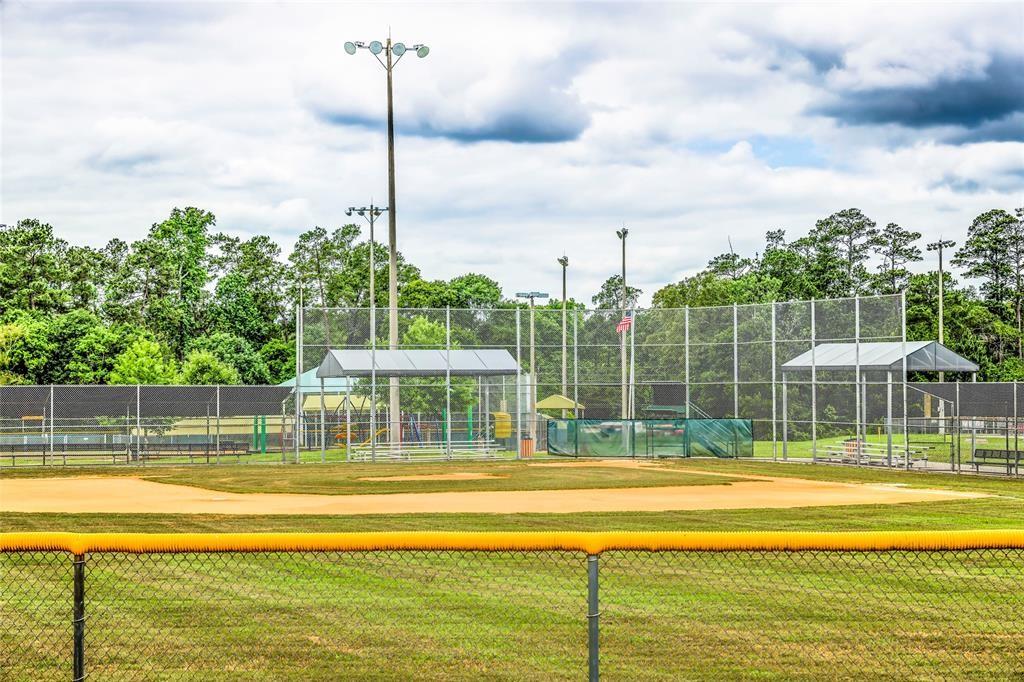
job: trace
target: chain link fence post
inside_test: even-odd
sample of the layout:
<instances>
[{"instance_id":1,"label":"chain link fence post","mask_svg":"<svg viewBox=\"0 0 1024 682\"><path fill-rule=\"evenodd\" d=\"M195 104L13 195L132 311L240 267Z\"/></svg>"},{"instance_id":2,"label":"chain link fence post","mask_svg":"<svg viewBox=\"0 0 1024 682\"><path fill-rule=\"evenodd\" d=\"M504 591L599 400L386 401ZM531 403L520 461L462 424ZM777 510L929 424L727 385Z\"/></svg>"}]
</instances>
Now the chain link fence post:
<instances>
[{"instance_id":1,"label":"chain link fence post","mask_svg":"<svg viewBox=\"0 0 1024 682\"><path fill-rule=\"evenodd\" d=\"M319 395L320 423L320 427L319 431L320 441L321 463L326 463L327 434L326 425L325 387L325 382L324 378L320 378Z\"/></svg>"},{"instance_id":2,"label":"chain link fence post","mask_svg":"<svg viewBox=\"0 0 1024 682\"><path fill-rule=\"evenodd\" d=\"M376 327L375 306L371 306L370 313L370 349L371 357L370 396L371 400L370 405L370 428L369 439L371 458L371 462L376 462L377 433L378 413L377 394L376 355Z\"/></svg>"},{"instance_id":3,"label":"chain link fence post","mask_svg":"<svg viewBox=\"0 0 1024 682\"><path fill-rule=\"evenodd\" d=\"M777 432L778 422L777 399L777 350L776 346L777 334L777 302L771 302L771 324L770 328L771 340L771 373L772 377L771 384L772 418L772 457L773 461L777 461L778 451L778 436Z\"/></svg>"},{"instance_id":4,"label":"chain link fence post","mask_svg":"<svg viewBox=\"0 0 1024 682\"><path fill-rule=\"evenodd\" d=\"M960 457L961 441L962 437L959 408L959 380L954 385L953 415L950 424L951 437L950 448L950 469L953 474L957 472L958 461Z\"/></svg>"},{"instance_id":5,"label":"chain link fence post","mask_svg":"<svg viewBox=\"0 0 1024 682\"><path fill-rule=\"evenodd\" d=\"M599 606L599 556L595 554L588 554L587 558L588 586L588 604L587 608L588 628L588 678L590 682L597 682L599 678L599 619L600 615Z\"/></svg>"},{"instance_id":6,"label":"chain link fence post","mask_svg":"<svg viewBox=\"0 0 1024 682\"><path fill-rule=\"evenodd\" d=\"M301 299L302 291L300 282L300 300L295 309L296 364L295 369L295 412L293 430L294 460L297 464L300 459L300 446L299 435L302 410L302 396L301 379L303 370L302 365L303 345L304 343L302 325L303 308Z\"/></svg>"},{"instance_id":7,"label":"chain link fence post","mask_svg":"<svg viewBox=\"0 0 1024 682\"><path fill-rule=\"evenodd\" d=\"M215 436L216 450L216 462L220 464L221 442L221 421L220 388L219 384L216 388L216 432Z\"/></svg>"},{"instance_id":8,"label":"chain link fence post","mask_svg":"<svg viewBox=\"0 0 1024 682\"><path fill-rule=\"evenodd\" d=\"M1014 440L1015 462L1014 476L1019 476L1020 472L1020 451L1019 444L1020 422L1018 403L1017 381L1013 381L1013 418Z\"/></svg>"},{"instance_id":9,"label":"chain link fence post","mask_svg":"<svg viewBox=\"0 0 1024 682\"><path fill-rule=\"evenodd\" d=\"M86 680L84 654L85 622L85 554L75 554L73 561L73 659L73 681L78 682Z\"/></svg>"},{"instance_id":10,"label":"chain link fence post","mask_svg":"<svg viewBox=\"0 0 1024 682\"><path fill-rule=\"evenodd\" d=\"M906 295L905 289L901 294L901 338L902 372L902 387L904 447L905 469L909 471L912 467L911 459L909 435L909 422L907 400L907 385L908 377L907 354Z\"/></svg>"},{"instance_id":11,"label":"chain link fence post","mask_svg":"<svg viewBox=\"0 0 1024 682\"><path fill-rule=\"evenodd\" d=\"M451 460L452 456L452 437L451 372L451 311L450 306L446 306L445 313L445 333L446 337L445 344L445 406L445 435L446 433L445 445L446 459Z\"/></svg>"},{"instance_id":12,"label":"chain link fence post","mask_svg":"<svg viewBox=\"0 0 1024 682\"><path fill-rule=\"evenodd\" d=\"M573 317L573 402L575 403L574 412L574 418L577 419L581 418L579 406L579 397L578 393L579 379L578 330L578 323L580 311L574 308Z\"/></svg>"},{"instance_id":13,"label":"chain link fence post","mask_svg":"<svg viewBox=\"0 0 1024 682\"><path fill-rule=\"evenodd\" d=\"M684 399L685 405L685 419L691 418L690 409L691 404L690 379L690 347L689 343L690 331L690 324L689 305L684 308L684 387L685 395Z\"/></svg>"},{"instance_id":14,"label":"chain link fence post","mask_svg":"<svg viewBox=\"0 0 1024 682\"><path fill-rule=\"evenodd\" d=\"M810 333L811 355L811 435L812 461L817 462L817 375L816 352L816 302L813 298L810 302Z\"/></svg>"},{"instance_id":15,"label":"chain link fence post","mask_svg":"<svg viewBox=\"0 0 1024 682\"><path fill-rule=\"evenodd\" d=\"M732 354L733 374L732 378L733 388L733 418L739 418L739 350L738 305L733 302L732 309Z\"/></svg>"},{"instance_id":16,"label":"chain link fence post","mask_svg":"<svg viewBox=\"0 0 1024 682\"><path fill-rule=\"evenodd\" d=\"M54 436L54 387L51 383L49 390L48 432L48 447L51 460L55 457ZM45 467L46 462L46 458L44 454L43 463ZM66 457L63 463L66 464Z\"/></svg>"},{"instance_id":17,"label":"chain link fence post","mask_svg":"<svg viewBox=\"0 0 1024 682\"><path fill-rule=\"evenodd\" d=\"M136 387L136 461L143 462L142 455L142 449L141 440L142 436L141 415L141 385L137 384Z\"/></svg>"},{"instance_id":18,"label":"chain link fence post","mask_svg":"<svg viewBox=\"0 0 1024 682\"><path fill-rule=\"evenodd\" d=\"M515 310L516 344L516 395L515 399L516 419L516 460L520 459L522 455L522 425L521 421L522 413L521 399L522 393L521 326L521 308L517 306Z\"/></svg>"},{"instance_id":19,"label":"chain link fence post","mask_svg":"<svg viewBox=\"0 0 1024 682\"><path fill-rule=\"evenodd\" d=\"M855 330L854 334L855 356L854 384L855 388L855 416L856 462L859 467L862 463L864 452L864 441L866 437L866 418L862 420L862 408L866 407L862 404L860 352L861 323L860 297L855 296ZM865 426L862 435L862 424Z\"/></svg>"}]
</instances>

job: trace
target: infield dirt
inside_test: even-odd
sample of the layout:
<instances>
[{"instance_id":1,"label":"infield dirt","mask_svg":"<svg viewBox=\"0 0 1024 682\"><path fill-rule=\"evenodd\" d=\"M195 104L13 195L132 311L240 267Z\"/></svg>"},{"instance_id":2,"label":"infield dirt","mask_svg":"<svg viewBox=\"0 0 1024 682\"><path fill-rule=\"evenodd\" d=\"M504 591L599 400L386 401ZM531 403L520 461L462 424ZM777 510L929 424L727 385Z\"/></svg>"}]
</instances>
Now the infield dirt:
<instances>
[{"instance_id":1,"label":"infield dirt","mask_svg":"<svg viewBox=\"0 0 1024 682\"><path fill-rule=\"evenodd\" d=\"M315 515L412 514L427 513L494 513L498 514L657 511L815 507L826 506L895 504L983 498L983 493L925 488L907 488L889 484L847 483L784 477L744 475L743 479L709 485L590 489L482 491L337 495L278 493L231 493L127 477L34 478L0 480L0 511L11 512L204 514ZM642 466L638 464L587 462L567 466Z\"/></svg>"}]
</instances>

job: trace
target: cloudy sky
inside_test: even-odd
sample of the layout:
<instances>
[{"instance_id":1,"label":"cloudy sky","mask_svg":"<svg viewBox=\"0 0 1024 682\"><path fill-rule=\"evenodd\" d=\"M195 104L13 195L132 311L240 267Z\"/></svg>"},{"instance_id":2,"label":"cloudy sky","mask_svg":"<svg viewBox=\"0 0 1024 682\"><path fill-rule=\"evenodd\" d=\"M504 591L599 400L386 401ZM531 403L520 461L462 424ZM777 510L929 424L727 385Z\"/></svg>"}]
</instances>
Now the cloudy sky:
<instances>
[{"instance_id":1,"label":"cloudy sky","mask_svg":"<svg viewBox=\"0 0 1024 682\"><path fill-rule=\"evenodd\" d=\"M175 206L195 205L215 212L221 230L240 236L269 232L288 250L295 235L311 227L341 225L345 206L386 199L385 74L370 54L345 55L343 41L385 39L431 45L429 58L406 57L395 69L399 248L431 279L475 271L497 278L507 294L525 288L556 291L561 280L556 256L570 257L570 295L587 299L618 266L617 227L629 226L629 276L646 294L697 270L731 243L738 252L753 254L768 229L783 228L794 238L831 212L856 205L881 225L893 221L926 235L961 239L973 216L986 209L1021 206L1024 186L1024 3L915 4L555 4L99 3L2 1L2 223L37 216L72 242L101 245L111 237L134 240Z\"/></svg>"}]
</instances>

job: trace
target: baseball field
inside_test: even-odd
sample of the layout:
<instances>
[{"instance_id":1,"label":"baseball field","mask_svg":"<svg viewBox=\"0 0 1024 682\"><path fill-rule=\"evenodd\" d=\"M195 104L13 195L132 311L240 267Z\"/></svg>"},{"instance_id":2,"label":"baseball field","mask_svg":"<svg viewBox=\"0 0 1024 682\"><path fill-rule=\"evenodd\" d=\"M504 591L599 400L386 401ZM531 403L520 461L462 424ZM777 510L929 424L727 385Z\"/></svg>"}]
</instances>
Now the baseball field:
<instances>
[{"instance_id":1,"label":"baseball field","mask_svg":"<svg viewBox=\"0 0 1024 682\"><path fill-rule=\"evenodd\" d=\"M1020 529L1024 524L1024 484L1015 480L822 466L694 459L655 461L460 462L423 464L180 467L6 470L0 480L0 527L4 532L59 531L115 533L490 531L961 531L967 529ZM586 554L578 551L380 551L351 552L97 553L88 555L88 661L98 679L252 679L430 678L435 679L579 679L587 669ZM960 552L605 552L601 558L602 676L612 679L863 678L937 679L980 669L1005 680L1024 674L1020 550L981 550ZM64 678L70 566L65 558L41 552L3 555L5 595L0 601L0 658L8 679Z\"/></svg>"}]
</instances>

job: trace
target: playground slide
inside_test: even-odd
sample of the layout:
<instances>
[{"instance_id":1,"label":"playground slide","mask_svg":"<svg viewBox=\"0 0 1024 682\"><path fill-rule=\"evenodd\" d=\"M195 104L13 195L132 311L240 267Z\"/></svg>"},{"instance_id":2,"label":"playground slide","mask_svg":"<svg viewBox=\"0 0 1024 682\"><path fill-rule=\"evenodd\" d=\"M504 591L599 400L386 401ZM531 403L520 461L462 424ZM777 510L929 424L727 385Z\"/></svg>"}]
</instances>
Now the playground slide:
<instances>
[{"instance_id":1,"label":"playground slide","mask_svg":"<svg viewBox=\"0 0 1024 682\"><path fill-rule=\"evenodd\" d=\"M376 436L378 437L382 435L387 433L387 426L378 429ZM367 446L371 443L371 439L368 438L367 440L360 444L360 446Z\"/></svg>"}]
</instances>

